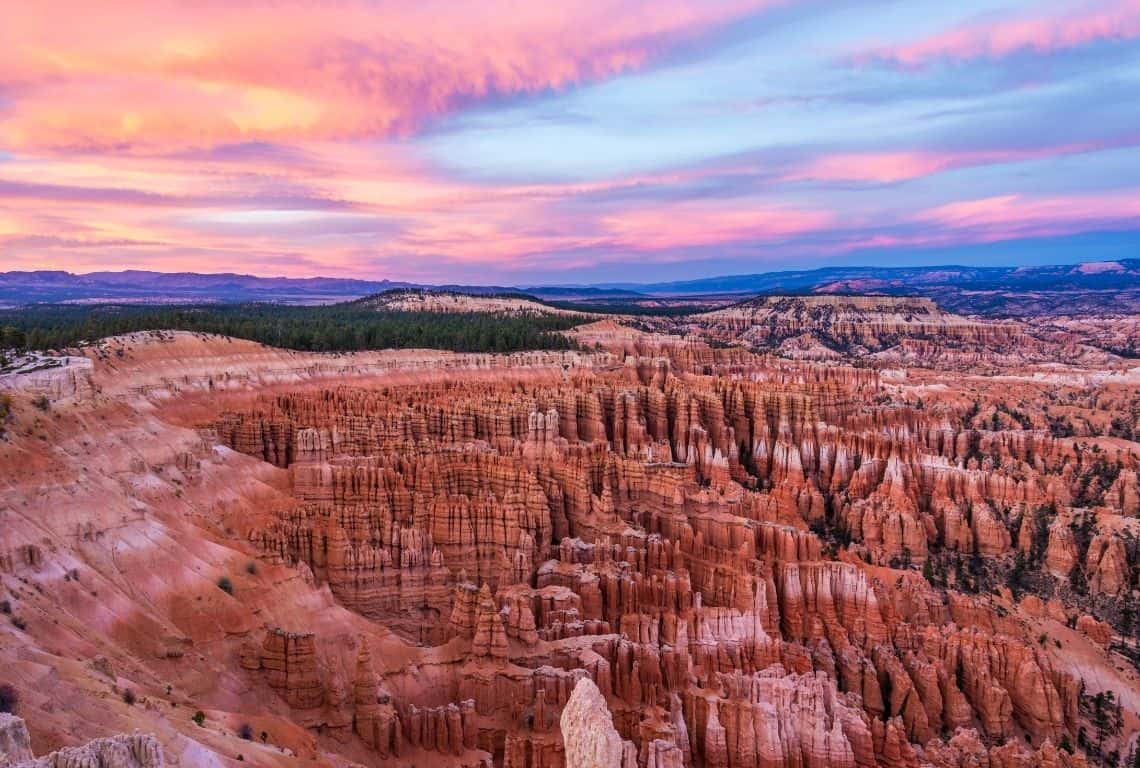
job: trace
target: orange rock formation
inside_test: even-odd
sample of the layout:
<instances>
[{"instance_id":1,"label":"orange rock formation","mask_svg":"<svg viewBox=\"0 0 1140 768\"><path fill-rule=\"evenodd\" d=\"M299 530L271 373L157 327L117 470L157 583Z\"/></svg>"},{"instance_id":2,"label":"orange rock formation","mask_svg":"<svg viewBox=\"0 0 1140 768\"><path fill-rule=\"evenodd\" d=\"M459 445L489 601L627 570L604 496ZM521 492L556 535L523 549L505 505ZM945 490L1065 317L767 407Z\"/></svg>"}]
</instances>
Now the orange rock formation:
<instances>
[{"instance_id":1,"label":"orange rock formation","mask_svg":"<svg viewBox=\"0 0 1140 768\"><path fill-rule=\"evenodd\" d=\"M0 570L12 623L0 632L0 654L39 753L138 728L180 764L333 765L679 768L1078 767L1123 756L1134 732L1140 688L1121 661L1134 645L1127 615L1136 583L1137 453L1129 440L1075 432L1104 422L1140 383L1122 370L1093 377L1077 366L1007 371L1001 380L943 368L908 370L788 361L603 321L580 329L606 351L503 357L404 352L320 357L189 335L121 341L126 351L96 363L90 389L69 389L45 415L17 397L14 437L2 445ZM872 325L843 325L848 300L829 299L831 331L870 349L895 333L989 345L1021 343L1020 329L946 318L925 303L851 305L883 316ZM770 301L758 310L723 309L709 338L756 326L755 312L786 312ZM779 315L793 332L816 316L806 317Z\"/></svg>"}]
</instances>

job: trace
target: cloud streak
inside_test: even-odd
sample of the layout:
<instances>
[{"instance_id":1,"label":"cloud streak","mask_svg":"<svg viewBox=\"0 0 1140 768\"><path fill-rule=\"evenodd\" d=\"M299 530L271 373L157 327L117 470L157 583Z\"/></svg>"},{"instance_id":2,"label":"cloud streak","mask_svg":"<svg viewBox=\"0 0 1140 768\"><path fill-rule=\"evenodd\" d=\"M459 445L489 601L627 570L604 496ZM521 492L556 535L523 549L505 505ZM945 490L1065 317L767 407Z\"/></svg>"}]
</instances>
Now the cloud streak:
<instances>
[{"instance_id":1,"label":"cloud streak","mask_svg":"<svg viewBox=\"0 0 1140 768\"><path fill-rule=\"evenodd\" d=\"M1130 189L1123 192L1104 194L1057 196L1006 195L953 202L920 212L916 217L920 221L930 222L947 229L972 231L1003 239L1018 237L1068 234L1086 229L1097 230L1133 226L1140 222L1140 189Z\"/></svg>"},{"instance_id":2,"label":"cloud streak","mask_svg":"<svg viewBox=\"0 0 1140 768\"><path fill-rule=\"evenodd\" d=\"M1048 54L1066 51L1095 44L1130 41L1140 38L1140 0L1109 0L1090 4L1074 10L1060 11L1043 2L1031 11L989 18L964 24L917 41L896 45L875 47L854 57L859 62L886 62L909 68L922 67L939 61L960 62L978 59L995 60L1021 53Z\"/></svg>"}]
</instances>

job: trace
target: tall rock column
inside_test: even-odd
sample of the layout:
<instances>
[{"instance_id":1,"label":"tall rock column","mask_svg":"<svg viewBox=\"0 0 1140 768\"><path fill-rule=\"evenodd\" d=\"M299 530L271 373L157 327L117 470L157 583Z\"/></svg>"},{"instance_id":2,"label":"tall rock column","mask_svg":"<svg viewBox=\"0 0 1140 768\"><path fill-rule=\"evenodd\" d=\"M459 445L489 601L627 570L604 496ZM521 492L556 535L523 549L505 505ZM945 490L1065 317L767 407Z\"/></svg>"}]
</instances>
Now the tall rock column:
<instances>
[{"instance_id":1,"label":"tall rock column","mask_svg":"<svg viewBox=\"0 0 1140 768\"><path fill-rule=\"evenodd\" d=\"M560 721L564 744L566 765L575 768L636 768L636 751L632 743L623 741L613 725L612 717L604 698L595 683L589 677L583 677L577 683L563 711Z\"/></svg>"}]
</instances>

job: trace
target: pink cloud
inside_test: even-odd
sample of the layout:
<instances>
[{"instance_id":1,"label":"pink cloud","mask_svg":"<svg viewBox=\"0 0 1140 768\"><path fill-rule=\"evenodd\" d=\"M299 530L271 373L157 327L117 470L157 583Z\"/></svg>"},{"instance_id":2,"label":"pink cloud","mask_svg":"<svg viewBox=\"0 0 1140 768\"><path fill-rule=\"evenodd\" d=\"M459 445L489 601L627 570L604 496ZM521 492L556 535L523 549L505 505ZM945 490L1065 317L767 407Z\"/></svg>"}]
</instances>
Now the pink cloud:
<instances>
[{"instance_id":1,"label":"pink cloud","mask_svg":"<svg viewBox=\"0 0 1140 768\"><path fill-rule=\"evenodd\" d=\"M171 0L93 5L82 0L47 0L7 8L0 30L0 67L10 100L0 121L0 144L15 149L139 146L200 146L221 141L402 135L474 101L568 88L641 68L682 44L778 0L636 0L591 0L570 4L489 0L478 4L345 0L335 4L298 2L180 3Z\"/></svg>"},{"instance_id":2,"label":"pink cloud","mask_svg":"<svg viewBox=\"0 0 1140 768\"><path fill-rule=\"evenodd\" d=\"M885 183L907 180L936 173L961 163L963 158L949 154L916 151L912 152L889 152L845 153L825 155L810 159L800 168L789 174L786 179L790 181L812 180L827 181L859 181Z\"/></svg>"},{"instance_id":3,"label":"pink cloud","mask_svg":"<svg viewBox=\"0 0 1140 768\"><path fill-rule=\"evenodd\" d=\"M987 239L1005 239L1034 236L1054 236L1125 224L1135 224L1140 218L1140 189L1109 193L1037 197L1015 194L955 202L922 211L915 216L916 221L935 224L948 229L982 234Z\"/></svg>"},{"instance_id":4,"label":"pink cloud","mask_svg":"<svg viewBox=\"0 0 1140 768\"><path fill-rule=\"evenodd\" d=\"M930 151L864 152L827 154L812 158L784 177L786 181L843 181L877 183L891 183L910 180L962 168L1020 162L1037 159L1069 155L1130 145L1137 141L1133 136L1110 142L1090 142L1019 149L1006 149L955 151Z\"/></svg>"},{"instance_id":5,"label":"pink cloud","mask_svg":"<svg viewBox=\"0 0 1140 768\"><path fill-rule=\"evenodd\" d=\"M759 204L742 208L737 200L728 207L717 208L695 203L676 203L653 208L618 212L603 219L604 231L613 242L628 250L648 251L739 242L774 242L794 236L824 229L833 224L836 217L829 211L807 210Z\"/></svg>"},{"instance_id":6,"label":"pink cloud","mask_svg":"<svg viewBox=\"0 0 1140 768\"><path fill-rule=\"evenodd\" d=\"M394 276L455 280L455 269L488 268L503 273L546 265L555 270L629 258L630 252L651 253L732 243L774 243L829 226L833 214L768 203L730 200L648 206L645 200L597 202L612 191L639 190L655 200L654 189L667 190L701 176L694 170L561 184L477 184L448 177L416 163L399 150L368 148L352 143L304 143L295 163L244 157L236 170L225 161L98 155L43 159L23 156L8 161L0 172L0 251L13 263L51 267L82 264L88 268L144 267L175 268L221 264L273 264L272 253L303 255L281 261L275 272L348 274L355 259L359 270L373 271L388 263ZM295 191L288 208L276 209L276 183Z\"/></svg>"},{"instance_id":7,"label":"pink cloud","mask_svg":"<svg viewBox=\"0 0 1140 768\"><path fill-rule=\"evenodd\" d=\"M1140 0L1103 0L1080 9L1063 12L1043 10L1036 13L969 23L913 43L877 48L856 57L857 61L890 61L905 67L919 67L940 59L959 61L975 59L997 59L1022 51L1049 53L1076 48L1098 42L1130 40L1140 37Z\"/></svg>"}]
</instances>

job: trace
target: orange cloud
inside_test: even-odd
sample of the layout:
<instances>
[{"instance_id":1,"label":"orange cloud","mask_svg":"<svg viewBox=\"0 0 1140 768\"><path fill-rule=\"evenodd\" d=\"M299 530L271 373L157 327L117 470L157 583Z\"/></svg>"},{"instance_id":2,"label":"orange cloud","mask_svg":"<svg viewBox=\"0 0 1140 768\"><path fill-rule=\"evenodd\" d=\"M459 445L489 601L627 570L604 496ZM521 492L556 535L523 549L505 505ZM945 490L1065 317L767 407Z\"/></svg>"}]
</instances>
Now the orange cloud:
<instances>
[{"instance_id":1,"label":"orange cloud","mask_svg":"<svg viewBox=\"0 0 1140 768\"><path fill-rule=\"evenodd\" d=\"M0 143L14 149L200 145L249 139L330 138L403 135L429 120L482 100L558 90L643 67L676 46L778 0L672 0L660 1L589 0L568 4L490 0L477 4L343 1L335 4L303 2L187 3L164 0L93 5L82 0L46 0L7 8L0 29L0 84L10 101L0 121Z\"/></svg>"}]
</instances>

